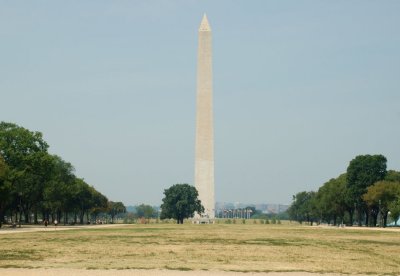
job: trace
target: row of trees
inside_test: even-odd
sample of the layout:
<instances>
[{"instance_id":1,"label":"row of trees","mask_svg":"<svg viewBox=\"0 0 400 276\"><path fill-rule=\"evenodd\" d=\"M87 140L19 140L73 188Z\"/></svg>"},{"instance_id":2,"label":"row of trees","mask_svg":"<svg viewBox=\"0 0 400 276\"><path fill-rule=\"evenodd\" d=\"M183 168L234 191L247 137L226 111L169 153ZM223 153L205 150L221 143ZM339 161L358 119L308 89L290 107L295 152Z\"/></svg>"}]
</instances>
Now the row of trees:
<instances>
[{"instance_id":1,"label":"row of trees","mask_svg":"<svg viewBox=\"0 0 400 276\"><path fill-rule=\"evenodd\" d=\"M356 219L358 225L374 226L378 225L386 227L389 214L395 222L399 219L400 213L400 172L392 170L387 171L386 165L387 161L383 155L361 155L356 157L350 162L346 172L335 178L331 179L325 183L316 191L303 191L293 196L293 202L288 211L290 218L301 223L305 221L311 223L316 222L320 223L323 222L335 224L344 223L349 225L353 225Z\"/></svg>"},{"instance_id":2,"label":"row of trees","mask_svg":"<svg viewBox=\"0 0 400 276\"><path fill-rule=\"evenodd\" d=\"M0 228L6 217L14 222L20 221L38 223L38 218L67 223L72 219L74 223L83 223L85 216L88 222L90 216L94 216L94 220L101 213L109 213L113 219L115 214L125 211L125 206L120 202L111 202L101 193L74 174L74 167L59 156L48 153L48 145L44 140L40 132L33 132L12 123L0 122Z\"/></svg>"}]
</instances>

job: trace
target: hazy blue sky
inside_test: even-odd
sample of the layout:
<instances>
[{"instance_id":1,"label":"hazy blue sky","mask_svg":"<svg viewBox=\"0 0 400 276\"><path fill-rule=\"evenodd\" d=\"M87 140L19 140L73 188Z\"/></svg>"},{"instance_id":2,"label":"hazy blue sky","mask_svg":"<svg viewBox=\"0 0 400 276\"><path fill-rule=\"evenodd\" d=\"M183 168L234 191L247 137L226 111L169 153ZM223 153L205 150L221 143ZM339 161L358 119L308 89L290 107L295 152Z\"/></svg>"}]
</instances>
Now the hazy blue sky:
<instances>
[{"instance_id":1,"label":"hazy blue sky","mask_svg":"<svg viewBox=\"0 0 400 276\"><path fill-rule=\"evenodd\" d=\"M388 168L400 170L400 1L247 1L148 1L0 1L0 120L13 122L31 130L41 131L50 146L50 151L75 165L77 175L113 200L120 200L127 204L147 203L160 204L164 189L175 183L194 183L194 152L197 32L203 13L207 13L213 31L216 201L290 203L292 194L304 190L315 190L326 181L345 171L350 160L360 154L384 154L388 159Z\"/></svg>"}]
</instances>

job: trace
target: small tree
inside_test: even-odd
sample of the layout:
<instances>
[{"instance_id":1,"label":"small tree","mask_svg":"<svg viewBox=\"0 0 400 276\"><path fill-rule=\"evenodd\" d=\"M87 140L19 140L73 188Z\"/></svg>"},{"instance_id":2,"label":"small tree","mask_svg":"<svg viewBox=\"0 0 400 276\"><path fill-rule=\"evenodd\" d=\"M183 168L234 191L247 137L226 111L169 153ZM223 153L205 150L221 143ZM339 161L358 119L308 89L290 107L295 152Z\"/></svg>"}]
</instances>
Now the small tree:
<instances>
[{"instance_id":1,"label":"small tree","mask_svg":"<svg viewBox=\"0 0 400 276\"><path fill-rule=\"evenodd\" d=\"M10 196L12 188L11 184L7 179L8 167L0 154L0 228L2 227L2 223L4 219L4 211L7 203L8 203Z\"/></svg>"},{"instance_id":2,"label":"small tree","mask_svg":"<svg viewBox=\"0 0 400 276\"><path fill-rule=\"evenodd\" d=\"M366 192L363 196L364 200L371 209L375 209L379 211L383 220L383 226L386 227L387 221L387 216L389 211L390 205L397 201L400 190L400 182L379 181L373 185L368 187ZM377 221L377 213L373 216L374 222L375 226ZM382 223L379 224L382 226Z\"/></svg>"},{"instance_id":3,"label":"small tree","mask_svg":"<svg viewBox=\"0 0 400 276\"><path fill-rule=\"evenodd\" d=\"M146 218L144 219L154 218L158 216L157 212L152 206L144 204L139 204L141 205L135 206L136 211L135 212L137 217L140 218Z\"/></svg>"},{"instance_id":4,"label":"small tree","mask_svg":"<svg viewBox=\"0 0 400 276\"><path fill-rule=\"evenodd\" d=\"M316 193L311 191L312 192L308 192L304 191L300 192L293 196L293 201L291 205L288 210L289 215L290 219L298 221L301 225L305 221L312 225L315 220L317 216L316 197Z\"/></svg>"},{"instance_id":5,"label":"small tree","mask_svg":"<svg viewBox=\"0 0 400 276\"><path fill-rule=\"evenodd\" d=\"M183 224L183 220L186 218L193 217L195 212L200 214L204 212L204 208L198 198L198 193L195 187L188 184L175 184L169 188L164 190L164 195L163 202L161 206L161 219L170 218L175 219L178 224Z\"/></svg>"},{"instance_id":6,"label":"small tree","mask_svg":"<svg viewBox=\"0 0 400 276\"><path fill-rule=\"evenodd\" d=\"M126 212L126 208L122 202L116 202L110 201L109 200L107 210L108 208L108 213L111 217L111 223L114 223L114 219L117 214L124 213Z\"/></svg>"},{"instance_id":7,"label":"small tree","mask_svg":"<svg viewBox=\"0 0 400 276\"><path fill-rule=\"evenodd\" d=\"M360 155L351 160L347 169L347 184L349 200L353 206L355 203L357 208L358 213L358 217L359 227L362 223L361 220L363 211L365 214L365 221L366 227L369 223L369 216L368 207L364 201L362 197L367 191L367 188L375 183L384 179L386 175L387 159L382 155Z\"/></svg>"}]
</instances>

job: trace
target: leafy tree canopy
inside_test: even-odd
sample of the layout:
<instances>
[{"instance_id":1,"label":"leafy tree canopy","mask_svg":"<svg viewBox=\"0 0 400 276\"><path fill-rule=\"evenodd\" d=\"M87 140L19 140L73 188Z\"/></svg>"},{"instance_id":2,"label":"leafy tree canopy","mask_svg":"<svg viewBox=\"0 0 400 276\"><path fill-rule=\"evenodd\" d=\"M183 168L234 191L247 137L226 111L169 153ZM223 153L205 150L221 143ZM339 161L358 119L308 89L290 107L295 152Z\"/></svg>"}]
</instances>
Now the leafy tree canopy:
<instances>
[{"instance_id":1,"label":"leafy tree canopy","mask_svg":"<svg viewBox=\"0 0 400 276\"><path fill-rule=\"evenodd\" d=\"M32 132L24 128L11 123L4 122L0 122L0 154L11 168L18 168L22 165L25 165L28 158L32 155L38 152L47 152L48 144L44 141L41 132Z\"/></svg>"},{"instance_id":2,"label":"leafy tree canopy","mask_svg":"<svg viewBox=\"0 0 400 276\"><path fill-rule=\"evenodd\" d=\"M384 180L394 182L400 182L400 172L393 170L388 170Z\"/></svg>"},{"instance_id":3,"label":"leafy tree canopy","mask_svg":"<svg viewBox=\"0 0 400 276\"><path fill-rule=\"evenodd\" d=\"M333 178L320 187L317 193L317 207L322 216L329 222L332 218L335 225L337 217L343 217L346 209L348 209L347 194L346 186L347 184L347 174L342 174L337 178Z\"/></svg>"},{"instance_id":4,"label":"leafy tree canopy","mask_svg":"<svg viewBox=\"0 0 400 276\"><path fill-rule=\"evenodd\" d=\"M386 226L386 218L389 211L390 205L398 199L400 195L400 182L379 181L373 185L368 187L366 192L363 196L364 201L366 202L368 206L379 210L384 219L384 226Z\"/></svg>"},{"instance_id":5,"label":"leafy tree canopy","mask_svg":"<svg viewBox=\"0 0 400 276\"><path fill-rule=\"evenodd\" d=\"M38 214L43 214L42 219L48 219L50 215L58 220L64 215L64 223L68 223L68 213L73 213L79 216L81 224L85 213L87 217L91 214L104 210L107 206L108 199L75 175L73 166L59 157L48 153L48 146L40 132L34 132L12 123L0 122L0 227L6 213L12 219L29 222L33 219L36 224Z\"/></svg>"},{"instance_id":6,"label":"leafy tree canopy","mask_svg":"<svg viewBox=\"0 0 400 276\"><path fill-rule=\"evenodd\" d=\"M204 208L198 198L198 193L195 187L188 184L175 184L169 188L164 190L164 195L163 202L161 206L161 219L170 218L177 220L177 223L183 224L183 219L193 217L195 212L200 214L204 212Z\"/></svg>"},{"instance_id":7,"label":"leafy tree canopy","mask_svg":"<svg viewBox=\"0 0 400 276\"><path fill-rule=\"evenodd\" d=\"M117 214L124 213L126 212L126 208L124 204L121 202L116 202L110 201L109 200L107 210L108 208L108 213L111 217L113 223L114 221L114 219Z\"/></svg>"},{"instance_id":8,"label":"leafy tree canopy","mask_svg":"<svg viewBox=\"0 0 400 276\"><path fill-rule=\"evenodd\" d=\"M400 182L379 181L373 185L367 188L367 192L363 195L363 199L364 199L368 206L379 206L383 212L388 211L388 207L390 203L396 200L400 195Z\"/></svg>"},{"instance_id":9,"label":"leafy tree canopy","mask_svg":"<svg viewBox=\"0 0 400 276\"><path fill-rule=\"evenodd\" d=\"M10 199L10 196L12 189L11 183L7 180L7 175L9 170L7 165L1 155L0 156L0 229L2 225L2 219L4 210L6 205Z\"/></svg>"},{"instance_id":10,"label":"leafy tree canopy","mask_svg":"<svg viewBox=\"0 0 400 276\"><path fill-rule=\"evenodd\" d=\"M140 218L152 218L157 217L157 212L152 206L144 204L139 204L141 205L135 206L135 212L137 217Z\"/></svg>"},{"instance_id":11,"label":"leafy tree canopy","mask_svg":"<svg viewBox=\"0 0 400 276\"><path fill-rule=\"evenodd\" d=\"M387 159L382 155L360 155L351 160L349 165L347 169L347 182L350 194L354 202L358 203L362 202L362 196L366 191L367 187L372 185L376 182L384 179L386 174L386 167Z\"/></svg>"},{"instance_id":12,"label":"leafy tree canopy","mask_svg":"<svg viewBox=\"0 0 400 276\"><path fill-rule=\"evenodd\" d=\"M315 220L317 211L316 204L316 193L312 191L308 192L304 191L300 192L293 196L293 201L288 211L290 218L297 221L301 223L305 221L311 223Z\"/></svg>"}]
</instances>

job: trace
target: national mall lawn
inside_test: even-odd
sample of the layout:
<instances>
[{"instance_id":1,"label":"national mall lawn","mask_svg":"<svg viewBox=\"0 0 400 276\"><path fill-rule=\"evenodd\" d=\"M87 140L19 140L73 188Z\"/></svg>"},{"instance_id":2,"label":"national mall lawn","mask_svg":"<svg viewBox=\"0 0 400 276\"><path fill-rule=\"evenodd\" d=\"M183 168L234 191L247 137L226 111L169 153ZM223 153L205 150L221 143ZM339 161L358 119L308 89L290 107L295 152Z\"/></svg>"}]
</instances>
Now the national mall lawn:
<instances>
[{"instance_id":1,"label":"national mall lawn","mask_svg":"<svg viewBox=\"0 0 400 276\"><path fill-rule=\"evenodd\" d=\"M242 272L301 271L323 273L366 274L381 274L398 275L400 268L400 229L382 229L323 227L315 227L286 223L273 225L255 223L250 219L246 224L226 224L222 222L214 224L202 225L187 223L180 225L170 223L121 225L104 228L91 227L78 229L49 231L10 233L0 235L0 268L69 268L92 269L149 269L238 271Z\"/></svg>"}]
</instances>

